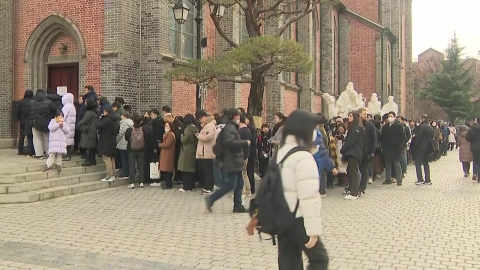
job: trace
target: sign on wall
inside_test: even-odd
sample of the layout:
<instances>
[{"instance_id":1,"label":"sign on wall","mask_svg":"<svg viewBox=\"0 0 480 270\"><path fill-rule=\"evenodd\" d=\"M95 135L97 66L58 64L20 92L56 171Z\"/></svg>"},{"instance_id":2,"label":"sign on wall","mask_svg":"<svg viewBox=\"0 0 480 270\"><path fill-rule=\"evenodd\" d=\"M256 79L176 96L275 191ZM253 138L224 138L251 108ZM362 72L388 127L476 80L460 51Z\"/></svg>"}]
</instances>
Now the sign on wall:
<instances>
[{"instance_id":1,"label":"sign on wall","mask_svg":"<svg viewBox=\"0 0 480 270\"><path fill-rule=\"evenodd\" d=\"M58 86L57 89L57 94L61 96L66 95L64 94L68 93L68 89L67 86Z\"/></svg>"}]
</instances>

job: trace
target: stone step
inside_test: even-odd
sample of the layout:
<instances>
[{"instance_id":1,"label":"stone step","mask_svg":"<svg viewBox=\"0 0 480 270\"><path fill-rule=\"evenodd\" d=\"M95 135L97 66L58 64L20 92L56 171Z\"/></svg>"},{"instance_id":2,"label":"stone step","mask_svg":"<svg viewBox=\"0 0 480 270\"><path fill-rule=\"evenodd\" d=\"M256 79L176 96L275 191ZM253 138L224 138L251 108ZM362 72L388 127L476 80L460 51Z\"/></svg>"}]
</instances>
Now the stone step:
<instances>
[{"instance_id":1,"label":"stone step","mask_svg":"<svg viewBox=\"0 0 480 270\"><path fill-rule=\"evenodd\" d=\"M41 201L54 198L71 195L103 189L111 187L115 187L125 185L128 183L128 179L123 179L110 183L106 182L94 181L70 185L51 188L34 191L18 193L4 194L0 194L0 204L23 203L27 203Z\"/></svg>"},{"instance_id":2,"label":"stone step","mask_svg":"<svg viewBox=\"0 0 480 270\"><path fill-rule=\"evenodd\" d=\"M29 172L10 175L0 175L0 184L10 184L28 182L62 177L79 175L88 173L101 172L105 171L105 164L97 164L96 166L86 167L77 166L75 167L66 167L61 169L63 170L59 173L55 168L48 172L42 172L41 169L46 167L44 165L38 170L33 172Z\"/></svg>"},{"instance_id":3,"label":"stone step","mask_svg":"<svg viewBox=\"0 0 480 270\"><path fill-rule=\"evenodd\" d=\"M71 175L41 180L20 183L10 184L6 184L0 185L0 194L6 194L27 192L58 187L71 185L93 181L97 181L105 177L105 172L104 171L100 172L96 172L76 175Z\"/></svg>"},{"instance_id":4,"label":"stone step","mask_svg":"<svg viewBox=\"0 0 480 270\"><path fill-rule=\"evenodd\" d=\"M40 171L45 168L45 164L46 160L38 160L32 159L30 164L22 164L14 166L5 167L0 165L0 175L10 175L26 173L31 172L36 172ZM76 167L81 165L85 161L79 157L75 157L70 161L62 161L62 167L65 168ZM96 158L97 164L103 164L103 160L100 158Z\"/></svg>"}]
</instances>

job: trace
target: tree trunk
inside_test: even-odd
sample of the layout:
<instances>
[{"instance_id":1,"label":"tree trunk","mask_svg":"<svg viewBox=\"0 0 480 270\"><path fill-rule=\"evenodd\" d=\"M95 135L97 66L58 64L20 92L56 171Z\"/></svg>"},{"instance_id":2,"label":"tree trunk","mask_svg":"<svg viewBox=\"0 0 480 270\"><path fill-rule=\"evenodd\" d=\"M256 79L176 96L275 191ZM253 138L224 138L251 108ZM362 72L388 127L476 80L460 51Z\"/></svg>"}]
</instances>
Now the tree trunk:
<instances>
[{"instance_id":1,"label":"tree trunk","mask_svg":"<svg viewBox=\"0 0 480 270\"><path fill-rule=\"evenodd\" d=\"M248 107L247 111L254 116L262 116L263 108L264 89L265 85L265 78L257 70L253 70L251 74L252 81L248 101Z\"/></svg>"}]
</instances>

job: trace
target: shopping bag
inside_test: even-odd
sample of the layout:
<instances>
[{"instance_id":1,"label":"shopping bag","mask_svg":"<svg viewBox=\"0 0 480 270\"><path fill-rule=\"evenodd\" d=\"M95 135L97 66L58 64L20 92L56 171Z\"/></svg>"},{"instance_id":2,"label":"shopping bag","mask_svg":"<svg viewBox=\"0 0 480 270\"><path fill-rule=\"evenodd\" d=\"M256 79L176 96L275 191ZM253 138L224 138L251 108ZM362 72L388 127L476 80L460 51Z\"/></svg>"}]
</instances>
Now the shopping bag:
<instances>
[{"instance_id":1,"label":"shopping bag","mask_svg":"<svg viewBox=\"0 0 480 270\"><path fill-rule=\"evenodd\" d=\"M160 172L158 168L159 164L159 162L151 162L150 165L150 178L153 179L160 179Z\"/></svg>"}]
</instances>

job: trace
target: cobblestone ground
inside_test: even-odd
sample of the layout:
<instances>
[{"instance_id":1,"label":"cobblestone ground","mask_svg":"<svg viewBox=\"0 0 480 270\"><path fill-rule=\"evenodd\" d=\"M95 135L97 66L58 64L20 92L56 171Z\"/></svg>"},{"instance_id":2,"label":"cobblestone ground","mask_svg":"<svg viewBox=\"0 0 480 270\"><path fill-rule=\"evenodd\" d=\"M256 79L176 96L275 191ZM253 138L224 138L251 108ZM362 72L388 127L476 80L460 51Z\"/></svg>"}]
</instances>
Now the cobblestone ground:
<instances>
[{"instance_id":1,"label":"cobblestone ground","mask_svg":"<svg viewBox=\"0 0 480 270\"><path fill-rule=\"evenodd\" d=\"M213 214L205 214L201 196L197 193L182 193L173 190L164 191L157 188L129 189L122 187L100 192L68 197L32 204L0 206L0 269L237 269L276 269L276 251L269 241L259 242L258 237L247 237L244 229L247 222L247 215L231 214L231 197L224 198L215 205ZM455 151L432 164L433 186L414 186L415 176L414 168L410 166L403 186L383 186L380 179L368 187L367 196L356 201L345 201L340 194L341 189L329 190L328 197L323 200L323 238L331 259L330 269L480 269L480 184L464 177Z\"/></svg>"}]
</instances>

